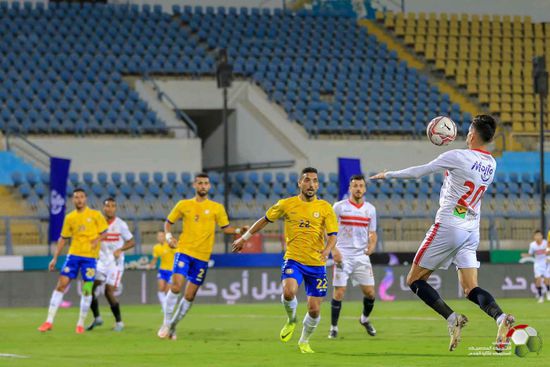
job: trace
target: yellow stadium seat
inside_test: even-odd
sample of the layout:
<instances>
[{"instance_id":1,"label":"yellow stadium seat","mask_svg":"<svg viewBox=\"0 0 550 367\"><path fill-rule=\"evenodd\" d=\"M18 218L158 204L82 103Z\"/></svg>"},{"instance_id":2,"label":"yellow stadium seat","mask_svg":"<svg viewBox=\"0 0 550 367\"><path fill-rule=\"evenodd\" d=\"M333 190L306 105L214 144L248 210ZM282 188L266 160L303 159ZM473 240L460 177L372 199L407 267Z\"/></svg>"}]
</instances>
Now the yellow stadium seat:
<instances>
[{"instance_id":1,"label":"yellow stadium seat","mask_svg":"<svg viewBox=\"0 0 550 367\"><path fill-rule=\"evenodd\" d=\"M500 103L491 101L489 104L489 110L491 113L495 113L500 112Z\"/></svg>"},{"instance_id":2,"label":"yellow stadium seat","mask_svg":"<svg viewBox=\"0 0 550 367\"><path fill-rule=\"evenodd\" d=\"M376 11L375 17L376 21L381 23L385 20L385 16L384 12L380 11Z\"/></svg>"},{"instance_id":3,"label":"yellow stadium seat","mask_svg":"<svg viewBox=\"0 0 550 367\"><path fill-rule=\"evenodd\" d=\"M466 76L464 75L456 75L456 80L457 84L461 87L465 87L467 84Z\"/></svg>"},{"instance_id":4,"label":"yellow stadium seat","mask_svg":"<svg viewBox=\"0 0 550 367\"><path fill-rule=\"evenodd\" d=\"M435 69L439 71L445 70L446 62L447 64L446 58L442 57L444 58L437 57L435 61Z\"/></svg>"},{"instance_id":5,"label":"yellow stadium seat","mask_svg":"<svg viewBox=\"0 0 550 367\"><path fill-rule=\"evenodd\" d=\"M488 104L490 100L489 94L485 93L482 93L478 94L478 99L481 104Z\"/></svg>"},{"instance_id":6,"label":"yellow stadium seat","mask_svg":"<svg viewBox=\"0 0 550 367\"><path fill-rule=\"evenodd\" d=\"M510 113L502 113L501 112L500 117L501 122L510 123L512 122L512 117Z\"/></svg>"},{"instance_id":7,"label":"yellow stadium seat","mask_svg":"<svg viewBox=\"0 0 550 367\"><path fill-rule=\"evenodd\" d=\"M426 44L424 43L417 42L414 44L414 48L415 52L422 54L426 53L425 52Z\"/></svg>"},{"instance_id":8,"label":"yellow stadium seat","mask_svg":"<svg viewBox=\"0 0 550 367\"><path fill-rule=\"evenodd\" d=\"M512 125L513 132L514 131L520 132L523 131L523 123L519 122L513 122Z\"/></svg>"},{"instance_id":9,"label":"yellow stadium seat","mask_svg":"<svg viewBox=\"0 0 550 367\"><path fill-rule=\"evenodd\" d=\"M478 85L475 83L469 83L466 88L468 94L472 95L476 95L478 92Z\"/></svg>"},{"instance_id":10,"label":"yellow stadium seat","mask_svg":"<svg viewBox=\"0 0 550 367\"><path fill-rule=\"evenodd\" d=\"M403 25L398 25L396 21L395 31L394 29L394 31L396 36L401 37L405 35L405 29Z\"/></svg>"},{"instance_id":11,"label":"yellow stadium seat","mask_svg":"<svg viewBox=\"0 0 550 367\"><path fill-rule=\"evenodd\" d=\"M409 45L408 46L416 44L415 43L415 39L413 35L413 32L406 32L406 34L404 38L404 41L405 45Z\"/></svg>"},{"instance_id":12,"label":"yellow stadium seat","mask_svg":"<svg viewBox=\"0 0 550 367\"><path fill-rule=\"evenodd\" d=\"M429 61L434 61L435 59L435 48L433 44L427 44L426 47L425 58Z\"/></svg>"},{"instance_id":13,"label":"yellow stadium seat","mask_svg":"<svg viewBox=\"0 0 550 367\"><path fill-rule=\"evenodd\" d=\"M543 25L542 23L535 23L534 26L534 38L538 38L542 39L544 38L544 34Z\"/></svg>"},{"instance_id":14,"label":"yellow stadium seat","mask_svg":"<svg viewBox=\"0 0 550 367\"><path fill-rule=\"evenodd\" d=\"M427 13L421 12L418 13L417 22L427 23L427 19L426 14Z\"/></svg>"},{"instance_id":15,"label":"yellow stadium seat","mask_svg":"<svg viewBox=\"0 0 550 367\"><path fill-rule=\"evenodd\" d=\"M425 36L427 33L427 28L426 24L421 24L423 25L417 25L416 34L419 35Z\"/></svg>"},{"instance_id":16,"label":"yellow stadium seat","mask_svg":"<svg viewBox=\"0 0 550 367\"><path fill-rule=\"evenodd\" d=\"M427 44L431 44L433 45L437 44L436 37L432 35L428 35L426 38L426 42Z\"/></svg>"},{"instance_id":17,"label":"yellow stadium seat","mask_svg":"<svg viewBox=\"0 0 550 367\"><path fill-rule=\"evenodd\" d=\"M393 12L389 11L387 11L384 20L384 25L385 27L390 29L394 29L395 25L395 16Z\"/></svg>"},{"instance_id":18,"label":"yellow stadium seat","mask_svg":"<svg viewBox=\"0 0 550 367\"><path fill-rule=\"evenodd\" d=\"M408 14L407 12L406 21L407 27L411 26L416 27L416 14L411 12L409 12Z\"/></svg>"},{"instance_id":19,"label":"yellow stadium seat","mask_svg":"<svg viewBox=\"0 0 550 367\"><path fill-rule=\"evenodd\" d=\"M501 85L501 93L505 93L510 94L512 93L512 89L510 85Z\"/></svg>"},{"instance_id":20,"label":"yellow stadium seat","mask_svg":"<svg viewBox=\"0 0 550 367\"><path fill-rule=\"evenodd\" d=\"M523 124L525 133L526 132L537 132L538 130L538 125L534 124L536 123L527 122Z\"/></svg>"},{"instance_id":21,"label":"yellow stadium seat","mask_svg":"<svg viewBox=\"0 0 550 367\"><path fill-rule=\"evenodd\" d=\"M509 103L513 102L512 101L512 97L511 94L507 93L499 93L498 95L500 99L500 102Z\"/></svg>"}]
</instances>

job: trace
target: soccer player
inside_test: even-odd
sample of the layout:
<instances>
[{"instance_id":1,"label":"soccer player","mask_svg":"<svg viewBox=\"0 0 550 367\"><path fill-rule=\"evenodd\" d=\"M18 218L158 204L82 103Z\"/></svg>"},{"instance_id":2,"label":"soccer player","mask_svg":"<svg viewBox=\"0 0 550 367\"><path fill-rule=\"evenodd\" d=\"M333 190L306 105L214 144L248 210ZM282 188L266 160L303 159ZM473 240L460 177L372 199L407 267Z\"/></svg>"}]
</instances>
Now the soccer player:
<instances>
[{"instance_id":1,"label":"soccer player","mask_svg":"<svg viewBox=\"0 0 550 367\"><path fill-rule=\"evenodd\" d=\"M153 247L153 258L149 266L150 269L155 269L159 258L160 258L160 263L157 275L158 283L158 298L164 313L164 308L166 293L168 292L171 281L172 272L176 250L171 247L166 241L164 232L161 231L157 233L157 239L158 243Z\"/></svg>"},{"instance_id":2,"label":"soccer player","mask_svg":"<svg viewBox=\"0 0 550 367\"><path fill-rule=\"evenodd\" d=\"M496 161L486 149L486 145L493 140L496 128L496 121L490 115L477 115L471 123L466 141L468 149L458 149L445 152L429 163L397 171L381 172L370 179L415 179L445 169L445 177L440 193L440 206L435 218L435 223L428 232L416 254L407 279L407 283L413 292L429 306L447 320L450 337L449 351L455 350L460 340L461 330L468 321L465 316L454 312L442 299L436 290L427 283L429 276L438 268L446 269L452 263L456 266L460 283L468 299L479 306L483 311L496 320L498 329L495 350L500 353L508 342L507 334L515 321L513 316L503 312L491 294L478 286L477 271L479 264L475 253L479 244L479 230L481 202L483 195L495 177Z\"/></svg>"},{"instance_id":3,"label":"soccer player","mask_svg":"<svg viewBox=\"0 0 550 367\"><path fill-rule=\"evenodd\" d=\"M193 184L195 195L192 199L180 200L172 210L165 221L164 228L166 240L172 248L177 248L174 263L172 277L172 283L165 300L164 321L158 332L160 338L176 339L176 325L188 312L199 288L204 281L208 268L208 263L214 246L216 224L223 229L224 234L240 234L244 229L230 227L226 211L223 205L208 199L208 193L211 186L207 173L196 174ZM177 242L171 232L171 228L174 223L182 218L183 231ZM181 301L177 302L186 279L187 281Z\"/></svg>"},{"instance_id":4,"label":"soccer player","mask_svg":"<svg viewBox=\"0 0 550 367\"><path fill-rule=\"evenodd\" d=\"M60 273L57 285L52 294L47 319L37 330L44 332L52 330L55 316L58 308L62 301L64 292L71 280L76 278L80 272L83 280L79 319L76 328L76 333L80 334L84 333L84 324L92 299L92 291L96 270L96 264L100 249L100 242L106 238L108 225L103 216L99 211L91 209L87 206L87 195L83 189L78 188L73 191L72 199L75 209L65 217L61 233L53 258L49 264L49 271L54 271L58 259L68 239L71 239L68 255Z\"/></svg>"},{"instance_id":5,"label":"soccer player","mask_svg":"<svg viewBox=\"0 0 550 367\"><path fill-rule=\"evenodd\" d=\"M538 293L538 303L543 303L544 299L542 291L545 283L545 278L546 276L547 288L546 297L550 302L550 285L548 282L550 274L547 274L547 256L548 248L547 241L543 237L542 233L539 229L534 232L534 241L530 243L528 253L523 253L521 257L534 256L534 272L535 282Z\"/></svg>"},{"instance_id":6,"label":"soccer player","mask_svg":"<svg viewBox=\"0 0 550 367\"><path fill-rule=\"evenodd\" d=\"M355 175L350 178L349 190L350 198L335 203L333 207L339 223L339 231L333 257L340 262L334 266L333 287L333 298L331 304L331 325L328 338L332 339L337 337L338 331L338 321L348 280L351 276L352 284L360 286L363 294L363 310L359 320L360 324L364 326L368 334L372 336L376 336L376 330L368 319L374 306L375 296L375 283L369 255L373 253L377 242L376 225L376 210L374 206L363 199L366 192L366 181L364 175Z\"/></svg>"},{"instance_id":7,"label":"soccer player","mask_svg":"<svg viewBox=\"0 0 550 367\"><path fill-rule=\"evenodd\" d=\"M302 335L298 343L298 347L302 353L314 353L309 344L309 339L320 321L320 309L321 303L327 292L327 283L325 263L336 243L336 238L338 231L338 223L331 205L327 202L316 197L319 186L317 170L311 166L302 170L298 183L300 194L294 197L280 200L267 211L264 217L260 219L240 238L233 243L233 251L240 251L247 240L254 234L264 228L267 224L284 217L285 225L285 235L287 247L282 268L282 279L283 293L281 299L286 311L288 318L280 333L280 340L285 343L290 340L295 330L297 302L296 294L301 283L304 282L307 296L307 312L303 321ZM329 237L325 246L325 236Z\"/></svg>"},{"instance_id":8,"label":"soccer player","mask_svg":"<svg viewBox=\"0 0 550 367\"><path fill-rule=\"evenodd\" d=\"M101 243L101 247L99 259L97 266L97 274L92 294L92 298L91 309L95 320L88 326L87 330L92 331L94 327L103 325L103 320L100 314L98 302L98 293L104 289L104 294L108 301L116 322L113 331L122 331L124 327L121 316L120 307L119 303L114 293L121 283L121 279L124 272L124 252L134 247L135 242L126 222L116 216L117 204L114 198L110 197L104 200L103 213L109 225L107 236Z\"/></svg>"}]
</instances>

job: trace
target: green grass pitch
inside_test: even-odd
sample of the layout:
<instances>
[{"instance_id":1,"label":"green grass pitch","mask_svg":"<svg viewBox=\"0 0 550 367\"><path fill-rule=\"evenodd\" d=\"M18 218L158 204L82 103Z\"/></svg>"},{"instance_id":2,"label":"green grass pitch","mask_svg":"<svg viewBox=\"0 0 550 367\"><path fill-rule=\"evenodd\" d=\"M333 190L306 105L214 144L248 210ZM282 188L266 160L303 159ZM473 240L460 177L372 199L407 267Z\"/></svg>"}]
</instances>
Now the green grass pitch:
<instances>
[{"instance_id":1,"label":"green grass pitch","mask_svg":"<svg viewBox=\"0 0 550 367\"><path fill-rule=\"evenodd\" d=\"M548 350L522 358L515 356L471 356L472 348L492 346L496 331L496 324L474 305L466 300L449 302L456 311L466 314L470 321L464 330L461 344L455 352L448 352L447 324L420 301L377 302L371 319L379 334L371 338L357 322L361 307L360 302L344 302L339 328L341 333L336 341L327 339L330 317L330 302L324 302L321 323L311 340L311 346L317 353L313 355L301 355L296 347L301 329L301 322L291 341L285 344L279 342L278 333L285 320L283 307L278 304L254 305L195 305L178 327L178 341L160 340L155 336L162 318L159 306L121 306L126 328L122 333L111 332L112 316L102 298L102 314L106 323L100 328L82 335L75 334L74 330L78 311L76 307L59 310L53 331L41 335L36 329L46 316L46 308L32 308L2 309L0 313L0 366L117 366L335 366L515 366L537 366L548 365L550 355ZM526 323L536 328L543 339L550 334L550 304L537 304L531 299L508 299L499 301L503 309L515 314L519 323ZM303 318L306 306L302 300L298 309L299 321ZM17 357L7 357L14 353Z\"/></svg>"}]
</instances>

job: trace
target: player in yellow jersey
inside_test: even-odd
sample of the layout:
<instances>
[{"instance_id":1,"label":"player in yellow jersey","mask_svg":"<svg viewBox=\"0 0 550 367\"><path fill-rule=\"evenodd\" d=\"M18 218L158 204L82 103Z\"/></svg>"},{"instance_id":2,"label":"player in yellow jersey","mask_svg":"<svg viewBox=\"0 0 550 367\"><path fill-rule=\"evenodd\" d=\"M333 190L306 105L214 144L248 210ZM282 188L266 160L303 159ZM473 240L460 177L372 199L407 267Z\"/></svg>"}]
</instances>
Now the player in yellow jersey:
<instances>
[{"instance_id":1,"label":"player in yellow jersey","mask_svg":"<svg viewBox=\"0 0 550 367\"><path fill-rule=\"evenodd\" d=\"M159 258L160 259L160 263L157 275L158 283L158 295L159 301L164 312L165 298L170 286L173 266L176 249L170 247L166 241L164 232L161 231L157 233L157 239L158 243L153 246L153 258L149 266L150 269L155 269Z\"/></svg>"},{"instance_id":2,"label":"player in yellow jersey","mask_svg":"<svg viewBox=\"0 0 550 367\"><path fill-rule=\"evenodd\" d=\"M268 224L284 217L285 229L285 238L287 247L282 268L282 277L283 293L281 300L289 318L280 333L281 341L286 342L290 340L295 329L297 302L296 295L300 284L304 281L307 297L307 312L303 321L303 328L301 337L298 343L299 348L302 353L314 353L309 344L309 338L319 323L321 303L327 292L326 261L336 243L336 237L338 230L338 223L332 207L329 203L316 197L319 186L317 171L314 167L303 168L298 184L301 193L297 196L280 200L266 212L265 216L257 221L244 235L233 243L233 252L240 251L247 240L254 234L258 232Z\"/></svg>"},{"instance_id":3,"label":"player in yellow jersey","mask_svg":"<svg viewBox=\"0 0 550 367\"><path fill-rule=\"evenodd\" d=\"M164 322L158 332L160 338L176 339L175 332L177 323L184 317L190 308L200 286L204 281L208 268L208 263L214 246L216 225L223 229L224 234L238 234L247 229L230 227L228 218L224 206L208 199L208 193L211 187L208 175L202 172L195 177L193 184L195 195L192 199L182 200L177 203L168 216L164 226L167 241L171 247L177 248L174 263L171 286L166 296L164 318ZM173 224L181 218L183 226L183 231L177 242L170 232ZM178 297L186 279L187 281L183 296L178 305Z\"/></svg>"},{"instance_id":4,"label":"player in yellow jersey","mask_svg":"<svg viewBox=\"0 0 550 367\"><path fill-rule=\"evenodd\" d=\"M52 260L49 264L49 271L54 271L58 259L68 239L71 239L68 255L60 274L57 285L51 297L47 320L37 329L42 332L48 331L52 329L55 315L63 297L64 292L71 280L76 278L80 270L83 281L80 308L80 314L76 329L77 334L84 333L84 322L91 304L93 283L95 278L97 260L100 250L100 242L106 238L108 225L103 215L98 211L87 207L87 196L83 189L78 188L73 191L72 199L75 209L66 215L59 240Z\"/></svg>"}]
</instances>

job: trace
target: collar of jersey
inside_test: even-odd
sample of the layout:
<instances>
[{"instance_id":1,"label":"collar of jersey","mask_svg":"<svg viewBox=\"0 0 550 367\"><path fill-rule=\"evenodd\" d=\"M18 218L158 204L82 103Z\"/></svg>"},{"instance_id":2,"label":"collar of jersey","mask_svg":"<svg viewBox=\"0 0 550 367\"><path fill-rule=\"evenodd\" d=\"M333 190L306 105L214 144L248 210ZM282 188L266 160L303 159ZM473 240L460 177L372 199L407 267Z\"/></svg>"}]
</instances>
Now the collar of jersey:
<instances>
[{"instance_id":1,"label":"collar of jersey","mask_svg":"<svg viewBox=\"0 0 550 367\"><path fill-rule=\"evenodd\" d=\"M480 152L484 154L491 155L491 153L487 151L480 149L471 149L471 150Z\"/></svg>"}]
</instances>

